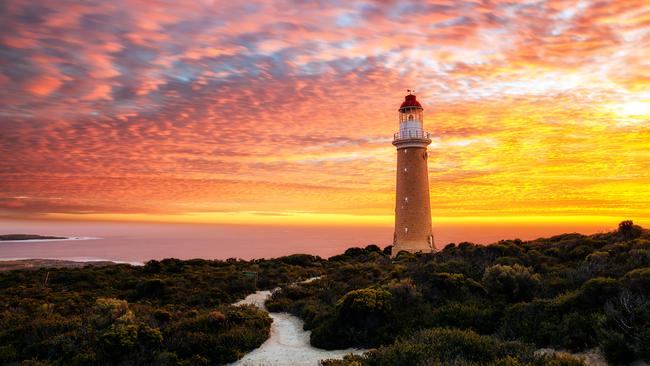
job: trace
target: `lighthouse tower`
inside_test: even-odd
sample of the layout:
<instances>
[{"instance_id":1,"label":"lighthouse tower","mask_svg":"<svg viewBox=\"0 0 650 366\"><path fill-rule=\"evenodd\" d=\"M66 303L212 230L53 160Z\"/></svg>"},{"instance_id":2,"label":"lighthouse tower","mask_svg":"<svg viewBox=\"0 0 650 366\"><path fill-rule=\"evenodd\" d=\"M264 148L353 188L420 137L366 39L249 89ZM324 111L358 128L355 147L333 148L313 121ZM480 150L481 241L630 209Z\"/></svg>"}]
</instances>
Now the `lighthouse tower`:
<instances>
[{"instance_id":1,"label":"lighthouse tower","mask_svg":"<svg viewBox=\"0 0 650 366\"><path fill-rule=\"evenodd\" d=\"M400 251L417 252L430 252L434 251L430 205L427 161L428 157L427 147L431 142L429 133L423 130L423 108L409 89L408 94L399 109L399 132L394 134L394 139L392 143L397 149L396 205L395 212L395 228L392 253L395 257Z\"/></svg>"}]
</instances>

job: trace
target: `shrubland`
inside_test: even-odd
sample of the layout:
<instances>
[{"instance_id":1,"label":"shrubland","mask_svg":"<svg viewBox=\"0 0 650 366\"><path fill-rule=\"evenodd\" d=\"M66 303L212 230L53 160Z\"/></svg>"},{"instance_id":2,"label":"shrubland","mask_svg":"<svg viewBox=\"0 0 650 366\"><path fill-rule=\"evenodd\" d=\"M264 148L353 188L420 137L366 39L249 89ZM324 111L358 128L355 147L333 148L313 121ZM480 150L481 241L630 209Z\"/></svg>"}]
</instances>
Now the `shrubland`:
<instances>
[{"instance_id":1,"label":"shrubland","mask_svg":"<svg viewBox=\"0 0 650 366\"><path fill-rule=\"evenodd\" d=\"M568 234L528 241L505 240L489 245L449 244L434 254L399 253L391 259L391 247L351 248L329 259L300 254L269 260L240 261L176 260L151 261L142 267L123 265L62 269L20 270L0 273L0 364L132 365L141 364L178 365L222 364L232 362L263 343L269 335L270 317L254 307L229 305L258 289L281 287L266 304L270 311L286 311L303 319L314 346L330 350L353 347L371 349L363 355L325 361L324 365L578 365L582 362L569 356L545 356L534 351L543 347L577 352L598 348L611 364L628 364L635 360L650 361L650 232L626 220L614 232L591 235ZM321 278L307 283L295 283L315 275ZM257 272L257 283L245 273Z\"/></svg>"},{"instance_id":2,"label":"shrubland","mask_svg":"<svg viewBox=\"0 0 650 366\"><path fill-rule=\"evenodd\" d=\"M388 254L392 248L382 250L375 246L348 249L344 254L330 258L323 265L324 275L319 281L286 287L273 295L266 307L275 311L287 311L302 318L306 329L311 330L311 344L328 349L355 347L376 349L361 357L354 357L342 364L384 365L409 364L399 354L425 364L448 363L453 359L444 355L450 344L435 339L434 334L456 339L469 350L476 340L493 346L519 344L527 349L552 348L576 352L599 348L611 364L626 364L638 359L650 362L650 232L626 220L616 231L592 235L566 234L531 241L505 240L489 245L475 245L470 243L450 244L434 254L399 253L394 260ZM458 360L469 363L526 364L569 362L533 357L531 352L519 351L467 357L458 356Z\"/></svg>"},{"instance_id":3,"label":"shrubland","mask_svg":"<svg viewBox=\"0 0 650 366\"><path fill-rule=\"evenodd\" d=\"M98 267L41 269L35 271L19 270L0 273L0 364L69 365L201 365L222 364L234 361L256 348L268 338L271 320L267 313L252 306L235 307L230 304L261 288L268 289L318 275L321 271L319 258L306 255L296 255L272 260L243 261L232 259L224 261L167 259L147 262L144 266L116 265ZM243 272L258 272L257 287L254 279Z\"/></svg>"}]
</instances>

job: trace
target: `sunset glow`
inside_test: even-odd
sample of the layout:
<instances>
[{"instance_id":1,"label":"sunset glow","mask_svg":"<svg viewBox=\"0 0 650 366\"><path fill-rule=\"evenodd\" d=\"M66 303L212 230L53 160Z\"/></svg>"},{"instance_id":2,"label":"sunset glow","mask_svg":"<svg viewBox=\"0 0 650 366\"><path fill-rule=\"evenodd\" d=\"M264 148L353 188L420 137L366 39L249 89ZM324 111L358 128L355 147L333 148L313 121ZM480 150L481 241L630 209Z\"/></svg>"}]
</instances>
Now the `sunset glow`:
<instances>
[{"instance_id":1,"label":"sunset glow","mask_svg":"<svg viewBox=\"0 0 650 366\"><path fill-rule=\"evenodd\" d=\"M414 88L424 108L425 128L433 134L428 163L433 223L614 223L627 218L650 225L650 3L646 0L579 1L575 0L339 2L281 1L224 2L220 1L9 1L0 4L0 217L248 224L337 224L392 225L395 194L395 149L390 140L398 127L397 110L408 88Z\"/></svg>"}]
</instances>

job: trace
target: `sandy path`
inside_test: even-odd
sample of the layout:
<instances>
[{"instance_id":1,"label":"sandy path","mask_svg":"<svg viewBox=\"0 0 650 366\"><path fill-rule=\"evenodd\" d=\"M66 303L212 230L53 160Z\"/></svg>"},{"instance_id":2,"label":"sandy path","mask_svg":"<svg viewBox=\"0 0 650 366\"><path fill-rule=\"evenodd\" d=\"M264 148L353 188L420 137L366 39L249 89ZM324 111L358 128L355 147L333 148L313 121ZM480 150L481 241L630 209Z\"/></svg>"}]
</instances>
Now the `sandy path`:
<instances>
[{"instance_id":1,"label":"sandy path","mask_svg":"<svg viewBox=\"0 0 650 366\"><path fill-rule=\"evenodd\" d=\"M317 366L320 359L341 358L349 353L360 354L365 350L350 349L329 351L315 348L309 345L310 331L304 331L302 320L287 313L268 313L273 320L269 339L259 347L231 365L236 366L255 366L278 365ZM271 291L259 291L248 296L243 300L236 303L234 305L252 304L264 310L264 303L271 295Z\"/></svg>"}]
</instances>

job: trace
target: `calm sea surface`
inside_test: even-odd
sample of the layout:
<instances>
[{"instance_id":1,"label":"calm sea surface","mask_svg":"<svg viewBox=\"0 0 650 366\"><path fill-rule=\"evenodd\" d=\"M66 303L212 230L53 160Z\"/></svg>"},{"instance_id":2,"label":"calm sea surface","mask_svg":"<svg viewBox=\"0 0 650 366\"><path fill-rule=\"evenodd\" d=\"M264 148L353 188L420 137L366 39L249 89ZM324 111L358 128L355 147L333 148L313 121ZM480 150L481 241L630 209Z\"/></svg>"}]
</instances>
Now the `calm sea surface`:
<instances>
[{"instance_id":1,"label":"calm sea surface","mask_svg":"<svg viewBox=\"0 0 650 366\"><path fill-rule=\"evenodd\" d=\"M18 233L75 237L95 237L100 239L88 240L26 242L0 242L0 259L46 258L76 260L107 260L142 263L150 259L176 258L185 259L195 258L222 259L233 257L246 259L259 258L269 258L296 253L307 253L327 257L343 252L348 247L375 244L384 247L392 241L392 227L330 227L320 226L306 227L254 226L191 224L112 223L102 222L38 221L0 220L0 234ZM434 226L437 247L442 248L446 243L467 241L484 244L510 238L532 239L567 232L595 233L614 229L612 225L605 226L529 225L474 226L468 225Z\"/></svg>"}]
</instances>

